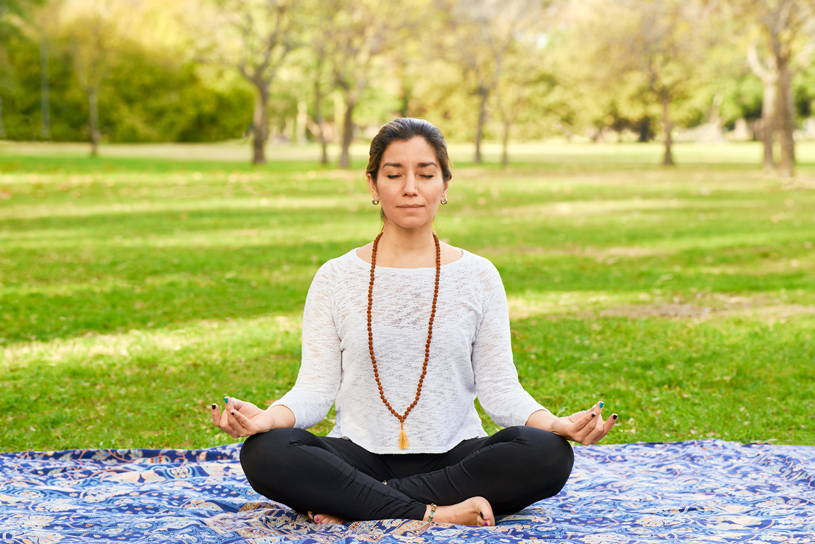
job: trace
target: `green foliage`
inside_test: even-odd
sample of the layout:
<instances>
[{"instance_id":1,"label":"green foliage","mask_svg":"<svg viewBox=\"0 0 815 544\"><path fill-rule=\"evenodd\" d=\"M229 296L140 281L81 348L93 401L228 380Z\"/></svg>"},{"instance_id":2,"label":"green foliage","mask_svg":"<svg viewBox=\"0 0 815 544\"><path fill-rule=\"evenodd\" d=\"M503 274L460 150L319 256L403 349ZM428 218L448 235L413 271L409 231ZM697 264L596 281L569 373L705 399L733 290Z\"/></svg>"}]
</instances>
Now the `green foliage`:
<instances>
[{"instance_id":1,"label":"green foliage","mask_svg":"<svg viewBox=\"0 0 815 544\"><path fill-rule=\"evenodd\" d=\"M341 126L334 107L335 95L354 103L355 135L367 134L397 114L424 117L441 127L450 141L474 141L479 117L479 90L489 89L484 138L499 141L511 117L510 139L531 141L557 135L603 136L602 130L611 129L624 139L632 139L624 131L638 132L643 140L652 140L663 122L659 94L670 99L669 121L681 130L708 123L716 113L726 126L743 117L753 121L760 116L763 87L745 63L747 45L762 35L755 15L769 6L755 1L747 12L713 9L738 2L658 0L636 3L614 0L514 1L500 5L484 1L424 0L408 5L376 0L319 2L295 2L284 24L287 31L272 53L275 67L267 110L271 131L291 137L300 102L306 102L310 117L315 115L314 81L319 81L327 136L338 142ZM240 138L251 124L255 90L236 70L240 57L240 2L193 0L182 25L171 3L143 2L138 9L104 17L101 0L87 0L87 14L73 8L61 10L56 0L6 0L0 19L0 94L3 124L9 140L34 140L41 137L41 93L40 40L45 37L50 45L50 137L56 141L86 141L89 131L89 97L82 84L98 80L101 139L108 142L207 142ZM801 35L792 42L795 98L799 122L811 115L815 73ZM264 2L254 2L247 14L260 36L274 27ZM262 63L263 39L245 52ZM89 21L100 22L96 41L88 37ZM90 58L105 66L89 76ZM770 50L759 44L759 55L763 60ZM161 28L160 37L143 29ZM213 5L225 10L213 16ZM530 10L548 8L532 17Z\"/></svg>"},{"instance_id":2,"label":"green foliage","mask_svg":"<svg viewBox=\"0 0 815 544\"><path fill-rule=\"evenodd\" d=\"M210 85L201 79L194 63L159 55L138 43L131 42L122 46L121 54L113 59L100 94L101 131L105 140L110 142L215 141L240 137L251 120L252 93L248 88L234 84L228 87ZM41 109L40 86L41 81L39 44L25 37L17 37L8 42L9 60L18 83L4 98L4 119L9 140L30 140L39 138ZM87 97L80 87L72 68L72 52L66 43L54 43L50 62L51 134L54 141L81 141L87 138L88 112Z\"/></svg>"},{"instance_id":3,"label":"green foliage","mask_svg":"<svg viewBox=\"0 0 815 544\"><path fill-rule=\"evenodd\" d=\"M739 118L754 120L761 118L761 113L763 94L762 82L754 76L745 75L736 79L729 79L721 82L722 96L723 100L721 106L720 113L725 124L732 124Z\"/></svg>"},{"instance_id":4,"label":"green foliage","mask_svg":"<svg viewBox=\"0 0 815 544\"><path fill-rule=\"evenodd\" d=\"M19 35L19 20L26 21L31 18L35 8L43 3L43 0L3 0L0 3L0 44L4 43L8 39L13 36Z\"/></svg>"},{"instance_id":5,"label":"green foliage","mask_svg":"<svg viewBox=\"0 0 815 544\"><path fill-rule=\"evenodd\" d=\"M807 118L813 116L813 101L815 101L815 64L811 64L799 73L793 81L793 85L794 99L797 113L800 118Z\"/></svg>"},{"instance_id":6,"label":"green foliage","mask_svg":"<svg viewBox=\"0 0 815 544\"><path fill-rule=\"evenodd\" d=\"M518 164L510 169L464 163L472 150L453 147L456 170L449 202L436 221L440 237L492 260L500 270L509 296L515 359L523 383L536 398L560 415L581 409L601 399L622 417L608 442L678 440L711 437L742 441L775 440L781 443L815 444L815 431L809 415L815 410L815 313L815 194L811 189L815 149L810 143L798 148L803 165L798 191L740 165L761 154L758 145L703 146L676 144L680 167L670 171L657 167L660 146L626 144L602 146L554 144L515 149ZM311 162L276 162L253 168L246 163L117 158L103 146L101 157L37 155L10 145L0 147L0 372L1 450L95 447L206 447L231 441L210 425L208 406L228 394L267 405L294 384L300 355L300 318L308 284L320 264L370 240L379 228L378 213L370 205L360 166L350 173L325 169ZM332 415L317 430L330 429Z\"/></svg>"},{"instance_id":7,"label":"green foliage","mask_svg":"<svg viewBox=\"0 0 815 544\"><path fill-rule=\"evenodd\" d=\"M156 58L155 54L133 44L126 54L113 66L105 84L100 108L107 120L109 141L127 142L196 141L216 141L240 137L251 120L251 109L247 107L253 100L251 91L244 86L223 90L212 89L197 77L195 65L191 62L181 63L169 58Z\"/></svg>"},{"instance_id":8,"label":"green foliage","mask_svg":"<svg viewBox=\"0 0 815 544\"><path fill-rule=\"evenodd\" d=\"M34 140L39 138L40 132L41 99L40 90L41 77L40 68L40 45L24 36L18 36L7 43L8 59L17 84L5 93L3 115L8 138L14 140ZM52 57L51 72L52 115L58 121L52 124L52 137L57 140L70 140L85 139L81 129L87 122L81 104L82 97L70 70L70 60L63 55Z\"/></svg>"}]
</instances>

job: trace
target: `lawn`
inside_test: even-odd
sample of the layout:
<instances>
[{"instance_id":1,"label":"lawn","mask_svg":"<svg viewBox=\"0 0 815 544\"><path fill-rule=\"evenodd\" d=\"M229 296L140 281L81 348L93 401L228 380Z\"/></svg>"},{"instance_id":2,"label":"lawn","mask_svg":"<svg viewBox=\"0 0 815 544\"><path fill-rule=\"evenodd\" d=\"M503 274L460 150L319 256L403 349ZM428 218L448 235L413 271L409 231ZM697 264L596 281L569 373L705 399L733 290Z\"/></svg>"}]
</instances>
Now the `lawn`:
<instances>
[{"instance_id":1,"label":"lawn","mask_svg":"<svg viewBox=\"0 0 815 544\"><path fill-rule=\"evenodd\" d=\"M208 406L226 394L268 405L293 385L298 370L301 309L313 274L322 263L370 241L379 229L378 211L371 206L359 161L347 172L314 163L316 148L278 149L269 164L255 169L238 158L249 150L231 147L108 146L97 160L86 158L82 146L0 146L0 451L109 447L206 447L233 441L210 424ZM492 260L501 272L509 297L516 365L526 389L555 413L568 414L602 399L621 419L607 442L668 441L704 438L815 445L815 158L815 144L799 145L799 177L792 182L765 175L755 165L761 150L751 143L719 146L677 145L678 168L660 168L658 145L600 145L549 143L515 147L516 165L470 165L468 146L451 146L455 165L449 201L435 222L441 238ZM332 414L316 430L328 432ZM497 428L484 416L488 431Z\"/></svg>"}]
</instances>

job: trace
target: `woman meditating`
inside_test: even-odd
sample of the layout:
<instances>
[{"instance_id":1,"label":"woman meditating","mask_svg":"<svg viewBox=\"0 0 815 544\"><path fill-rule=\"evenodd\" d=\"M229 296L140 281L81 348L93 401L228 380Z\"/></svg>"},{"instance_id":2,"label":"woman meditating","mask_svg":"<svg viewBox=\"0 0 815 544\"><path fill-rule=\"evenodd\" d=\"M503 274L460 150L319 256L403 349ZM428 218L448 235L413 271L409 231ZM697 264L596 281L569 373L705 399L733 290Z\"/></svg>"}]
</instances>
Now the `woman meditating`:
<instances>
[{"instance_id":1,"label":"woman meditating","mask_svg":"<svg viewBox=\"0 0 815 544\"><path fill-rule=\"evenodd\" d=\"M574 454L567 440L594 445L610 431L618 416L602 419L602 402L568 417L556 417L538 403L520 385L512 356L507 300L499 273L488 260L439 241L433 231L433 220L440 204L446 205L451 173L445 138L434 125L419 119L397 119L383 126L371 144L367 174L373 205L380 205L384 228L372 243L323 264L309 288L304 310L301 366L295 386L265 411L236 398L227 398L224 411L212 404L213 423L233 437L248 437L239 455L247 480L258 493L309 515L317 523L399 518L484 526L495 525L495 515L507 515L559 492L569 478ZM333 403L336 407L336 425L326 438L306 431L325 417ZM504 429L491 436L486 435L474 405L476 396L489 416Z\"/></svg>"}]
</instances>

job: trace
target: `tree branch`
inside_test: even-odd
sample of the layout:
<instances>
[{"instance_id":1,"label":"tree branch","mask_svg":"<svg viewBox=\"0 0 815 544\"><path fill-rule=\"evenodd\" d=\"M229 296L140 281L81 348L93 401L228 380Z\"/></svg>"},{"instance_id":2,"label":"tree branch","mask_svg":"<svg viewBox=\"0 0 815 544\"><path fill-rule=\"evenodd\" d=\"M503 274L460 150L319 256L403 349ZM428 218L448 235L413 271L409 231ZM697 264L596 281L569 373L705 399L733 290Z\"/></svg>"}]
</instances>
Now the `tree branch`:
<instances>
[{"instance_id":1,"label":"tree branch","mask_svg":"<svg viewBox=\"0 0 815 544\"><path fill-rule=\"evenodd\" d=\"M773 83L777 77L775 74L771 73L769 69L765 68L762 64L758 56L756 40L752 40L748 46L747 53L747 63L756 76L760 78L765 83Z\"/></svg>"}]
</instances>

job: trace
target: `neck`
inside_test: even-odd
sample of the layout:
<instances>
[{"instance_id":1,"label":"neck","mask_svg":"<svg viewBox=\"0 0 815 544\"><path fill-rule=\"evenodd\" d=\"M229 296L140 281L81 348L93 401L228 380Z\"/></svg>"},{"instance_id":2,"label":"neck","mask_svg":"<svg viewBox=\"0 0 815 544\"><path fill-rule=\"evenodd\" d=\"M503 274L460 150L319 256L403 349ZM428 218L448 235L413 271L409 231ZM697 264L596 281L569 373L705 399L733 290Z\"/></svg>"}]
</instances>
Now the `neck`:
<instances>
[{"instance_id":1,"label":"neck","mask_svg":"<svg viewBox=\"0 0 815 544\"><path fill-rule=\"evenodd\" d=\"M433 237L432 224L420 229L404 229L390 225L386 223L378 247L378 264L391 267L406 268L426 267L435 266L435 243Z\"/></svg>"}]
</instances>

